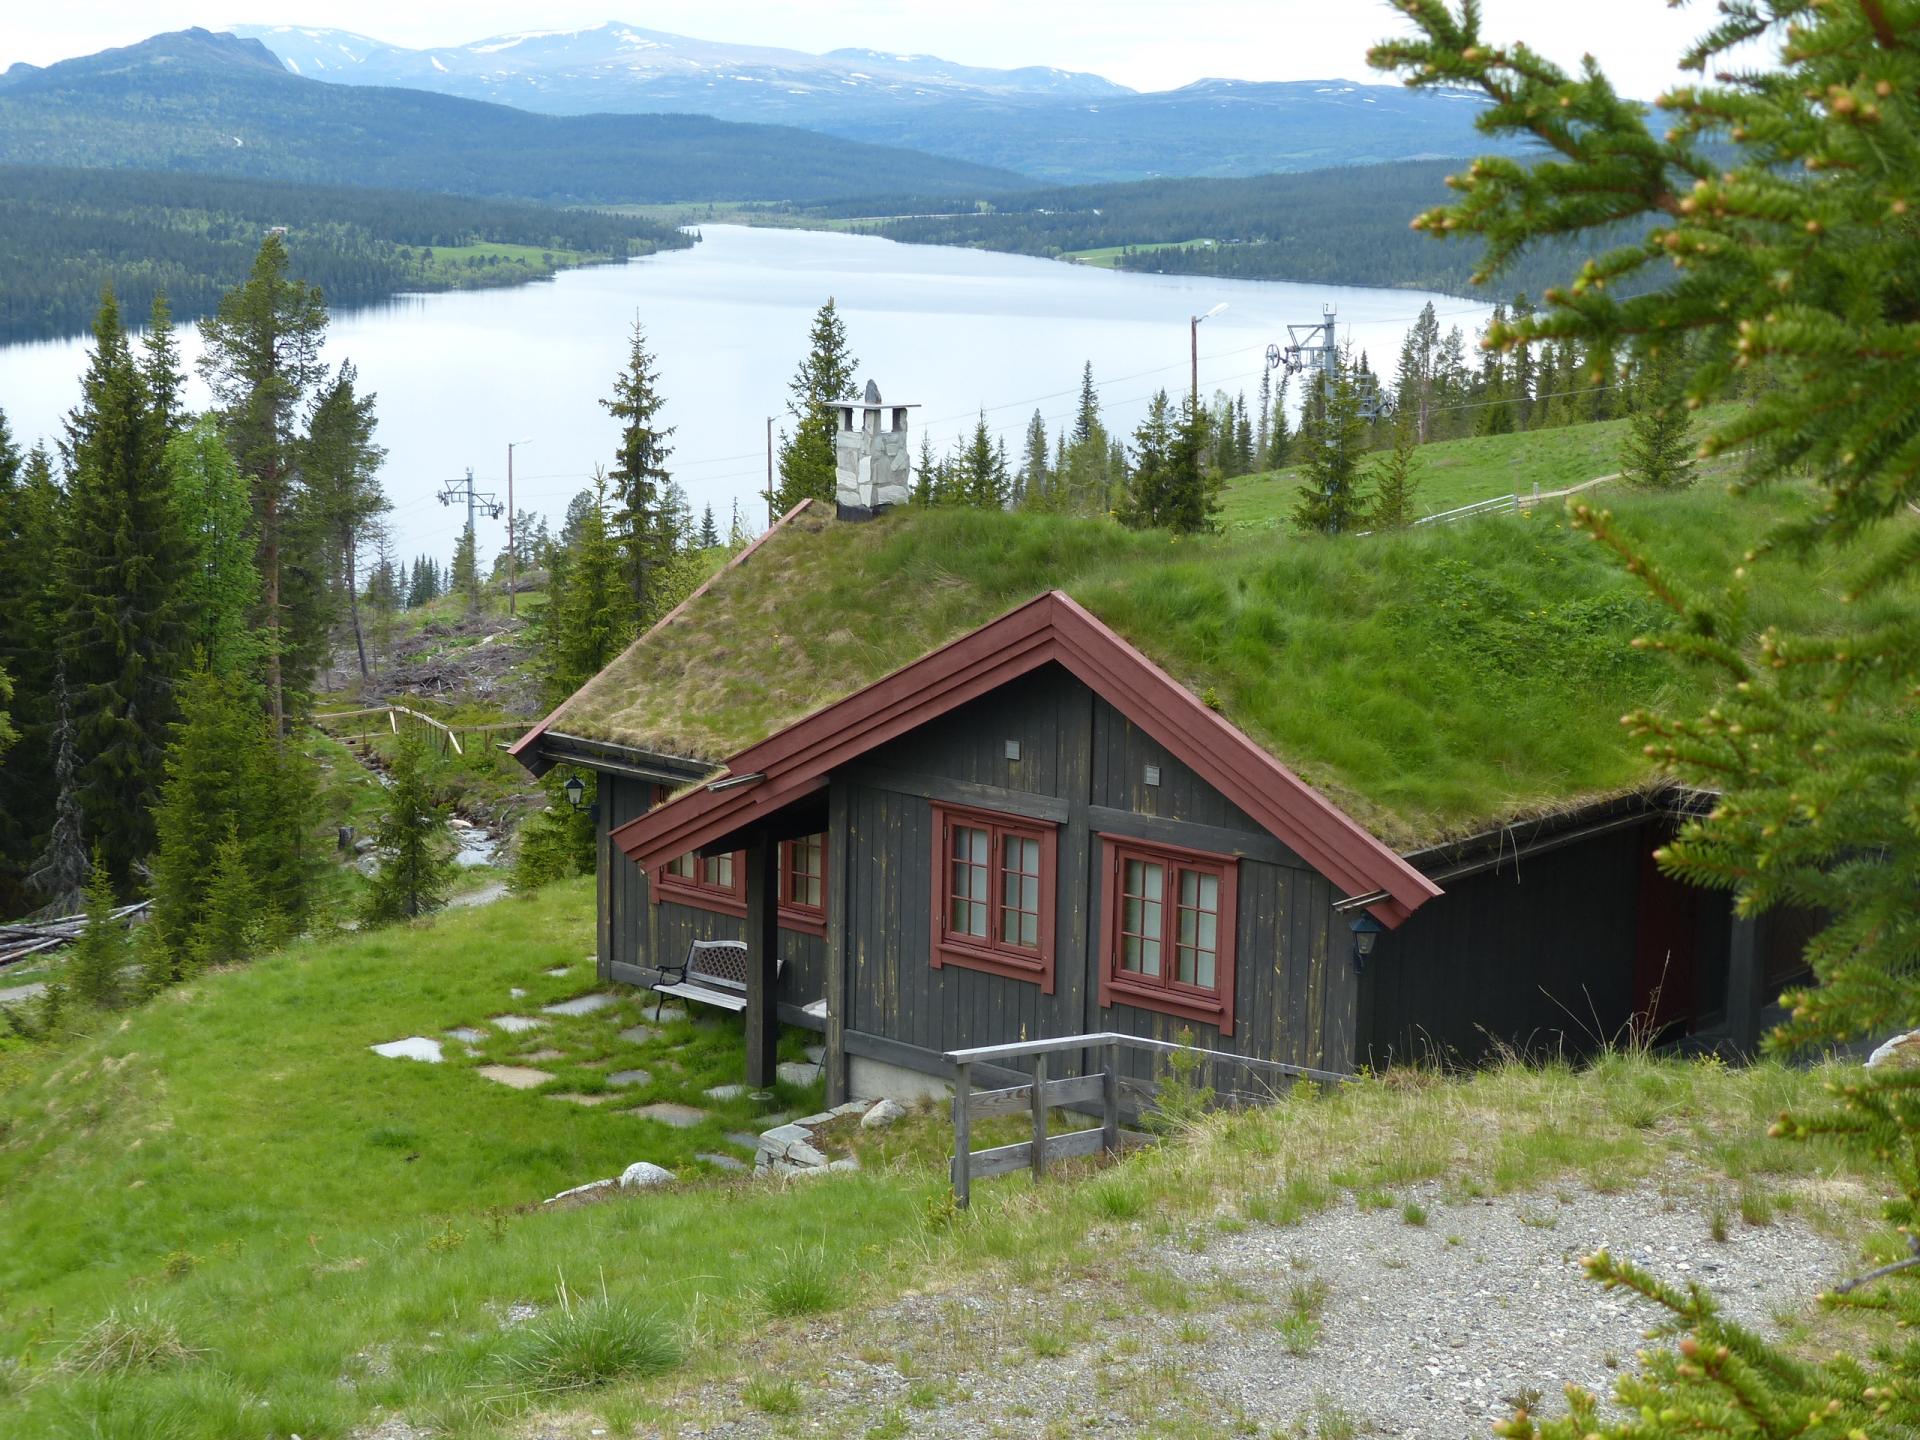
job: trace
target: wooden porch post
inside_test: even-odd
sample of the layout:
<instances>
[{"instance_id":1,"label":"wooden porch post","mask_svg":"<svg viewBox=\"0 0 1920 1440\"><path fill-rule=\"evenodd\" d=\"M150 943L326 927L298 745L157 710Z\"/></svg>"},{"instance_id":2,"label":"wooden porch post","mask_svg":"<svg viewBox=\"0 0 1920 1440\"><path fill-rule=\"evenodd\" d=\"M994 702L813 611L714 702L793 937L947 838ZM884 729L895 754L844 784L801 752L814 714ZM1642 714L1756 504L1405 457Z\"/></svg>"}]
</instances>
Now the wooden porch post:
<instances>
[{"instance_id":1,"label":"wooden porch post","mask_svg":"<svg viewBox=\"0 0 1920 1440\"><path fill-rule=\"evenodd\" d=\"M747 947L747 1000L745 1012L746 1083L757 1090L770 1087L775 1081L779 1024L777 1008L778 906L778 843L761 833L750 840L745 850L747 901L745 940Z\"/></svg>"}]
</instances>

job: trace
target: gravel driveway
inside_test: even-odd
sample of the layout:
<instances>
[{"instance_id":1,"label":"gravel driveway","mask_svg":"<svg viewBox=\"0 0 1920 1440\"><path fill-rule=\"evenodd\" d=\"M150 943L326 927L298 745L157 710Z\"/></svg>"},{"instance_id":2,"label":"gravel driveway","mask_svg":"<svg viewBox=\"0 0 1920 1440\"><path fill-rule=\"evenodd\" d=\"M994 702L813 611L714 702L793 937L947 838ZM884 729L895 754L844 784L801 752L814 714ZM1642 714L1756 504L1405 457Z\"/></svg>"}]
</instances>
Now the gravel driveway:
<instances>
[{"instance_id":1,"label":"gravel driveway","mask_svg":"<svg viewBox=\"0 0 1920 1440\"><path fill-rule=\"evenodd\" d=\"M1540 1391L1547 1414L1564 1410L1560 1387L1572 1381L1605 1393L1642 1346L1652 1307L1584 1280L1577 1260L1603 1245L1672 1280L1700 1280L1734 1317L1772 1329L1775 1316L1795 1314L1854 1261L1853 1250L1788 1217L1754 1227L1729 1214L1725 1242L1712 1240L1706 1200L1662 1193L1523 1195L1448 1204L1429 1186L1398 1197L1393 1207L1360 1211L1351 1199L1294 1227L1250 1226L1193 1240L1156 1240L1101 1273L999 1295L923 1295L797 1330L758 1357L765 1376L793 1381L802 1402L799 1415L766 1414L740 1386L704 1387L681 1397L679 1436L883 1435L893 1437L1242 1434L1340 1440L1368 1434L1413 1437L1485 1436L1518 1396ZM1409 1223L1400 1199L1425 1206L1425 1224Z\"/></svg>"}]
</instances>

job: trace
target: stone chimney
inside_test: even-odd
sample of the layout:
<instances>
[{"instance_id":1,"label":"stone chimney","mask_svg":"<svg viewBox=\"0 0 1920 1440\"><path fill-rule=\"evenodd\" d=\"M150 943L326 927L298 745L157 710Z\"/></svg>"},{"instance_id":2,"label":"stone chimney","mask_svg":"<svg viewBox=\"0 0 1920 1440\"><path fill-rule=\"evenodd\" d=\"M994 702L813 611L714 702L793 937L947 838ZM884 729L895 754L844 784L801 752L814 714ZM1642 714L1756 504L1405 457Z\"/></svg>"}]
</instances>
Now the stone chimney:
<instances>
[{"instance_id":1,"label":"stone chimney","mask_svg":"<svg viewBox=\"0 0 1920 1440\"><path fill-rule=\"evenodd\" d=\"M861 399L837 402L838 424L836 439L836 513L843 520L864 521L909 500L911 473L907 412L915 405L883 405L877 385L869 379Z\"/></svg>"}]
</instances>

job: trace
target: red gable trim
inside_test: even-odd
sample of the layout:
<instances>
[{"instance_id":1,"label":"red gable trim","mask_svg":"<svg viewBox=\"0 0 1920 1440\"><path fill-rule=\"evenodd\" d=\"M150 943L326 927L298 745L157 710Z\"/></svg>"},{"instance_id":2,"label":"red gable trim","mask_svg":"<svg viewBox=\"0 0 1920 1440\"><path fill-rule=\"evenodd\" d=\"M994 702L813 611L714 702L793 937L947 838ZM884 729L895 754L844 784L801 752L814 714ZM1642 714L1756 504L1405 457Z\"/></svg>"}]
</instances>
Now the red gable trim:
<instances>
[{"instance_id":1,"label":"red gable trim","mask_svg":"<svg viewBox=\"0 0 1920 1440\"><path fill-rule=\"evenodd\" d=\"M813 500L807 497L798 503L691 592L684 599L632 643L636 645L644 642L673 622L725 574L744 563L762 545L791 520L813 505ZM570 696L509 747L506 754L515 759L521 759L523 752L541 737L570 700Z\"/></svg>"},{"instance_id":2,"label":"red gable trim","mask_svg":"<svg viewBox=\"0 0 1920 1440\"><path fill-rule=\"evenodd\" d=\"M731 832L745 828L824 786L831 770L1050 661L1061 664L1349 895L1385 893L1369 910L1392 927L1441 891L1431 882L1064 593L1049 592L731 757L726 768L731 775L764 777L719 791L697 789L616 829L611 836L629 858L648 870Z\"/></svg>"}]
</instances>

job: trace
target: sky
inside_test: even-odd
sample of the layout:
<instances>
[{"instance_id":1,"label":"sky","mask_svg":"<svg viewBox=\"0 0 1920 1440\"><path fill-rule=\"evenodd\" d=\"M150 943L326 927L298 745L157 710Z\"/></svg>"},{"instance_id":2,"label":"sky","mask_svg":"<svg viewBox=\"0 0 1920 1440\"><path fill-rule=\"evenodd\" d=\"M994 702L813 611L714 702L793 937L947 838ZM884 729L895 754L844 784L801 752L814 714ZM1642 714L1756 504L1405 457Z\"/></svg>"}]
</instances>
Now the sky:
<instances>
[{"instance_id":1,"label":"sky","mask_svg":"<svg viewBox=\"0 0 1920 1440\"><path fill-rule=\"evenodd\" d=\"M531 7L521 0L255 0L241 13L219 13L194 0L74 0L64 5L29 5L20 0L0 27L0 68L19 60L42 64L194 25L217 29L236 23L324 25L415 48L457 44L517 30L573 28L615 20L704 39L779 46L816 52L847 46L930 53L958 63L1004 68L1034 64L1094 72L1138 90L1169 89L1206 77L1264 80L1372 77L1363 60L1368 44L1404 30L1404 21L1381 0L1101 0L1098 5L1049 0L792 0L545 0ZM1704 2L1677 10L1655 0L1484 0L1485 35L1499 41L1520 39L1569 68L1590 48L1621 92L1649 99L1674 80L1673 60L1710 20Z\"/></svg>"}]
</instances>

